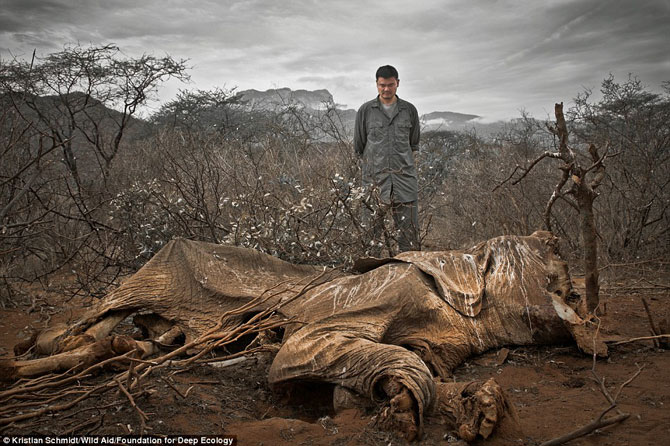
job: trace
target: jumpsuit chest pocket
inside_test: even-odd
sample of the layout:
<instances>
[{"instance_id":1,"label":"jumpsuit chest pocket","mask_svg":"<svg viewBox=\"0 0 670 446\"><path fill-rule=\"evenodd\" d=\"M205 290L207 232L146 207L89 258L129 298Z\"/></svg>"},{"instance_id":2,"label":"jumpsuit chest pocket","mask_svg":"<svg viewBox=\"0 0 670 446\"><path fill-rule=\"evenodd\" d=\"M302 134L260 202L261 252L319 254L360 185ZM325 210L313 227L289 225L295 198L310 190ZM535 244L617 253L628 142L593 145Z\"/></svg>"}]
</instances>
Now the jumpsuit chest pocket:
<instances>
[{"instance_id":1,"label":"jumpsuit chest pocket","mask_svg":"<svg viewBox=\"0 0 670 446\"><path fill-rule=\"evenodd\" d=\"M397 120L395 124L396 131L395 132L397 141L401 143L407 143L409 142L411 127L411 123L409 119L402 118Z\"/></svg>"},{"instance_id":2,"label":"jumpsuit chest pocket","mask_svg":"<svg viewBox=\"0 0 670 446\"><path fill-rule=\"evenodd\" d=\"M382 142L385 134L387 130L387 126L383 122L379 121L373 121L369 123L368 138L371 142L378 143Z\"/></svg>"}]
</instances>

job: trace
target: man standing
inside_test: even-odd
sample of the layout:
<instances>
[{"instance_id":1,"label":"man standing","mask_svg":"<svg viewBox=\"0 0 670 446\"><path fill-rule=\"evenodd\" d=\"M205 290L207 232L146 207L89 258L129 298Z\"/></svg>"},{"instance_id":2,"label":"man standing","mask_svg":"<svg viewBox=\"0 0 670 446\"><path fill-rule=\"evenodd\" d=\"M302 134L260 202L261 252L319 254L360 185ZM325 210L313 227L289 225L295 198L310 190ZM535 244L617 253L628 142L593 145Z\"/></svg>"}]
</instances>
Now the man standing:
<instances>
[{"instance_id":1,"label":"man standing","mask_svg":"<svg viewBox=\"0 0 670 446\"><path fill-rule=\"evenodd\" d=\"M379 205L372 218L369 211L364 217L372 227L376 245L379 244L385 214L390 211L398 233L398 247L400 251L420 250L418 231L419 227L418 214L418 184L413 152L419 149L420 127L418 112L412 104L399 98L396 94L399 83L398 72L393 66L387 65L379 68L376 73L377 98L362 105L357 113L355 124L354 147L357 154L362 157L363 184L379 194Z\"/></svg>"}]
</instances>

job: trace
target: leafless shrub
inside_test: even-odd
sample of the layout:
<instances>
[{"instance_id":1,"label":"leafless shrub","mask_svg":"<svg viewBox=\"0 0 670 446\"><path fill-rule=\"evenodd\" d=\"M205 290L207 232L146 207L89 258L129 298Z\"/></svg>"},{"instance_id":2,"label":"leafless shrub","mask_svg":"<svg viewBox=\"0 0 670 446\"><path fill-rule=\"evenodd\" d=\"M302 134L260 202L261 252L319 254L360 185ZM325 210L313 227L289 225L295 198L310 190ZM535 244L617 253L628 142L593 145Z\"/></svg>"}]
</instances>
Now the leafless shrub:
<instances>
[{"instance_id":1,"label":"leafless shrub","mask_svg":"<svg viewBox=\"0 0 670 446\"><path fill-rule=\"evenodd\" d=\"M578 123L575 130L583 139L592 138L610 141L613 152L619 155L607 161L607 173L602 185L602 197L597 203L605 256L611 261L634 260L641 258L652 258L661 259L667 256L670 245L670 126L670 84L664 83L663 94L649 92L639 79L631 76L620 84L611 75L603 81L600 93L602 98L594 101L590 90L578 95L572 115L573 120Z\"/></svg>"},{"instance_id":2,"label":"leafless shrub","mask_svg":"<svg viewBox=\"0 0 670 446\"><path fill-rule=\"evenodd\" d=\"M239 143L214 137L200 138L174 131L160 132L155 141L161 148L162 157L158 166L154 166L154 177L133 185L114 199L110 218L121 223L133 247L127 247L140 255L153 253L173 237L182 236L219 243L227 243L258 249L291 261L330 264L350 262L357 253L364 253L366 248L365 230L360 224L360 209L363 193L356 178L346 177L344 172L355 170L355 165L347 152L333 150L335 143L302 147L303 142L269 135L260 142Z\"/></svg>"},{"instance_id":3,"label":"leafless shrub","mask_svg":"<svg viewBox=\"0 0 670 446\"><path fill-rule=\"evenodd\" d=\"M375 240L362 219L363 207L375 208L375 193L361 189L360 167L351 147L350 132L335 104L324 104L318 112L287 100L274 110L253 109L232 90L182 92L147 122L129 119L136 109L133 101L112 101L109 90L94 102L94 87L106 85L100 78L81 94L58 90L49 97L61 117L41 111L43 90L20 88L17 80L36 82L36 66L3 61L0 172L0 290L6 303L16 280L43 280L67 266L79 279L73 292L100 294L120 275L134 271L174 236L256 248L293 262L345 265L382 247L393 255L396 243L391 222L386 222L385 240ZM525 166L545 151L555 151L557 142L542 121L523 115L493 139L465 133L447 132L424 133L416 161L420 184L419 198L422 245L427 249L457 249L501 234L527 234L544 226L546 201L555 187L554 168L538 163L516 187L504 182L517 166ZM593 102L588 94L580 97L575 108L565 113L574 146L580 147L587 141L611 141L615 158L610 159L595 207L600 226L599 236L606 262L665 258L670 244L668 226L669 95L651 94L633 80L620 85L607 79L603 101ZM551 227L565 242L568 254L580 252L578 224L568 202L558 199L551 208ZM184 77L183 65L149 66ZM124 111L103 112L99 104L120 105ZM65 66L83 54L66 52ZM94 54L98 57L116 49L104 47ZM127 75L127 71L111 70L109 77ZM149 76L156 82L145 85L150 93L160 79ZM67 134L68 122L79 126Z\"/></svg>"},{"instance_id":4,"label":"leafless shrub","mask_svg":"<svg viewBox=\"0 0 670 446\"><path fill-rule=\"evenodd\" d=\"M3 113L0 117L0 139L5 144L0 155L0 256L3 263L2 281L9 296L12 292L11 282L18 280L35 281L74 263L88 265L92 254L96 259L101 273L114 263L114 248L106 246L116 230L103 222L111 191L118 185L110 173L116 159L126 154L125 138L130 134L138 135L142 129L141 121L134 119L139 107L150 98L159 84L169 78L185 79L185 61L177 61L169 57L158 58L148 55L133 59L124 57L118 48L110 45L100 47L72 45L62 51L28 61L16 59L0 61L0 97Z\"/></svg>"}]
</instances>

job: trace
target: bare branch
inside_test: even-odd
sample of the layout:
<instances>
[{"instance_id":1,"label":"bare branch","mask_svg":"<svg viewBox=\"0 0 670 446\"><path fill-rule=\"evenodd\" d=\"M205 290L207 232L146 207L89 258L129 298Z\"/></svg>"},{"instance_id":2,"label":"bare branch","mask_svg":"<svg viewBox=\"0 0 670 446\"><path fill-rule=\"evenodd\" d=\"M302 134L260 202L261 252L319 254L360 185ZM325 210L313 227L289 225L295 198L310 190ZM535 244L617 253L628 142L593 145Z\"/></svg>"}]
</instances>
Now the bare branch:
<instances>
[{"instance_id":1,"label":"bare branch","mask_svg":"<svg viewBox=\"0 0 670 446\"><path fill-rule=\"evenodd\" d=\"M522 171L521 176L513 181L512 180L512 185L515 185L521 182L540 161L545 158L552 158L561 159L560 153L555 152L545 151L537 158L531 162L529 166L523 167L517 164L511 174L504 180L497 185L492 191L493 193L503 185L511 180L517 171Z\"/></svg>"},{"instance_id":2,"label":"bare branch","mask_svg":"<svg viewBox=\"0 0 670 446\"><path fill-rule=\"evenodd\" d=\"M617 409L618 415L607 418L604 416L617 407L617 400L622 390L638 377L644 367L638 366L638 369L630 378L620 385L615 395L612 396L605 386L605 380L598 375L595 370L596 361L596 355L594 352L593 359L593 365L591 371L595 381L599 386L600 391L610 404L592 421L584 426L564 435L541 444L540 446L555 446L564 444L574 439L585 436L594 431L601 428L622 422L629 418L630 414L621 412ZM592 340L595 342L600 326L600 322Z\"/></svg>"},{"instance_id":3,"label":"bare branch","mask_svg":"<svg viewBox=\"0 0 670 446\"><path fill-rule=\"evenodd\" d=\"M586 425L560 437L541 443L540 446L555 446L564 444L577 438L582 437L598 429L615 424L619 423L630 417L630 414L624 414L626 413L607 418L599 417Z\"/></svg>"},{"instance_id":4,"label":"bare branch","mask_svg":"<svg viewBox=\"0 0 670 446\"><path fill-rule=\"evenodd\" d=\"M612 343L611 345L622 345L624 344L636 342L650 340L670 339L670 334L660 334L658 335L638 337L637 337Z\"/></svg>"},{"instance_id":5,"label":"bare branch","mask_svg":"<svg viewBox=\"0 0 670 446\"><path fill-rule=\"evenodd\" d=\"M551 220L551 210L555 202L558 198L562 196L561 190L567 182L570 177L570 167L564 167L562 177L555 187L553 192L545 208L544 215L544 219L545 227L548 231L552 231Z\"/></svg>"},{"instance_id":6,"label":"bare branch","mask_svg":"<svg viewBox=\"0 0 670 446\"><path fill-rule=\"evenodd\" d=\"M549 157L549 158L562 159L562 157L560 153L546 151L532 162L531 162L529 166L525 168L521 168L523 171L523 175L511 183L515 185L519 183L542 159Z\"/></svg>"},{"instance_id":7,"label":"bare branch","mask_svg":"<svg viewBox=\"0 0 670 446\"><path fill-rule=\"evenodd\" d=\"M568 131L567 126L563 112L563 102L555 104L556 130L559 141L559 148L560 158L567 164L571 164L575 163L575 155L569 147L568 144Z\"/></svg>"}]
</instances>

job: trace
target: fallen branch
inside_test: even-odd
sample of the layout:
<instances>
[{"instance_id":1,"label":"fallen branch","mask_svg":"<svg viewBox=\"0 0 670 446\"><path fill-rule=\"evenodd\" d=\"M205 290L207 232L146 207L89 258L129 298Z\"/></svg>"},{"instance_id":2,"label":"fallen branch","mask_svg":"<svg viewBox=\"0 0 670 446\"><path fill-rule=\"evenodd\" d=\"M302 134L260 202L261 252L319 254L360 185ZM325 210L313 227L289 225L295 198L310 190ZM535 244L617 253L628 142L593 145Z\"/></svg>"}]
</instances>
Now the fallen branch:
<instances>
[{"instance_id":1,"label":"fallen branch","mask_svg":"<svg viewBox=\"0 0 670 446\"><path fill-rule=\"evenodd\" d=\"M99 428L102 424L104 420L104 416L100 415L99 417L84 421L74 426L58 435L64 436L71 435L83 428L93 425L95 425L93 429Z\"/></svg>"},{"instance_id":2,"label":"fallen branch","mask_svg":"<svg viewBox=\"0 0 670 446\"><path fill-rule=\"evenodd\" d=\"M126 389L120 380L115 380L118 386L122 393L126 396L129 401L131 406L137 413L139 417L141 425L140 434L142 436L145 432L147 427L146 422L148 418L147 414L139 408L130 392Z\"/></svg>"},{"instance_id":3,"label":"fallen branch","mask_svg":"<svg viewBox=\"0 0 670 446\"><path fill-rule=\"evenodd\" d=\"M660 348L666 349L670 348L670 343L665 339L668 329L667 325L667 320L663 320L660 325L657 325L653 319L649 305L646 299L642 298L642 302L644 306L648 319L650 326L651 332L654 337L652 337L655 347Z\"/></svg>"},{"instance_id":4,"label":"fallen branch","mask_svg":"<svg viewBox=\"0 0 670 446\"><path fill-rule=\"evenodd\" d=\"M670 339L670 334L659 334L661 335L647 336L633 338L626 340L618 341L611 344L612 345L619 345L640 341L650 340L665 339Z\"/></svg>"},{"instance_id":5,"label":"fallen branch","mask_svg":"<svg viewBox=\"0 0 670 446\"><path fill-rule=\"evenodd\" d=\"M4 415L6 413L10 413L17 410L24 410L27 408L34 406L39 406L51 403L65 396L73 394L82 394L87 391L83 389L74 389L64 392L60 392L56 394L45 400L29 401L24 402L5 406L4 408L0 410L0 415Z\"/></svg>"},{"instance_id":6,"label":"fallen branch","mask_svg":"<svg viewBox=\"0 0 670 446\"><path fill-rule=\"evenodd\" d=\"M605 290L613 290L618 291L633 290L637 291L638 290L665 290L670 289L670 286L666 285L641 286L632 285L630 286L619 286L615 285L613 286L606 286L602 288Z\"/></svg>"},{"instance_id":7,"label":"fallen branch","mask_svg":"<svg viewBox=\"0 0 670 446\"><path fill-rule=\"evenodd\" d=\"M644 367L638 366L638 370L627 380L620 385L616 393L613 397L605 386L605 380L598 375L595 369L597 356L594 347L593 362L591 371L594 380L599 385L599 389L610 405L600 413L598 417L586 425L560 437L544 442L539 446L555 446L564 444L572 440L589 434L601 428L622 422L631 416L630 414L621 412L617 408L617 400L623 389L639 376ZM606 414L615 409L617 409L618 414L609 418L605 418ZM593 338L594 346L600 327L600 322L598 319L598 325Z\"/></svg>"},{"instance_id":8,"label":"fallen branch","mask_svg":"<svg viewBox=\"0 0 670 446\"><path fill-rule=\"evenodd\" d=\"M69 409L73 407L80 402L97 392L103 393L113 388L107 383L105 383L95 387L79 397L69 402L58 405L44 407L32 412L19 414L13 417L9 417L0 419L0 425L4 425L37 417L49 413L53 413Z\"/></svg>"},{"instance_id":9,"label":"fallen branch","mask_svg":"<svg viewBox=\"0 0 670 446\"><path fill-rule=\"evenodd\" d=\"M628 418L631 415L626 413L608 418L602 418L600 417L588 424L574 431L557 438L548 441L540 444L540 446L555 446L564 444L572 440L586 435L598 429L621 422Z\"/></svg>"},{"instance_id":10,"label":"fallen branch","mask_svg":"<svg viewBox=\"0 0 670 446\"><path fill-rule=\"evenodd\" d=\"M194 386L190 386L187 390L185 394L181 392L178 388L167 379L164 376L160 379L165 383L179 395L182 399L186 399L188 395L188 394L193 387Z\"/></svg>"},{"instance_id":11,"label":"fallen branch","mask_svg":"<svg viewBox=\"0 0 670 446\"><path fill-rule=\"evenodd\" d=\"M649 305L644 296L641 300L643 304L651 329L653 335L659 335L661 334L654 321L650 310Z\"/></svg>"}]
</instances>

